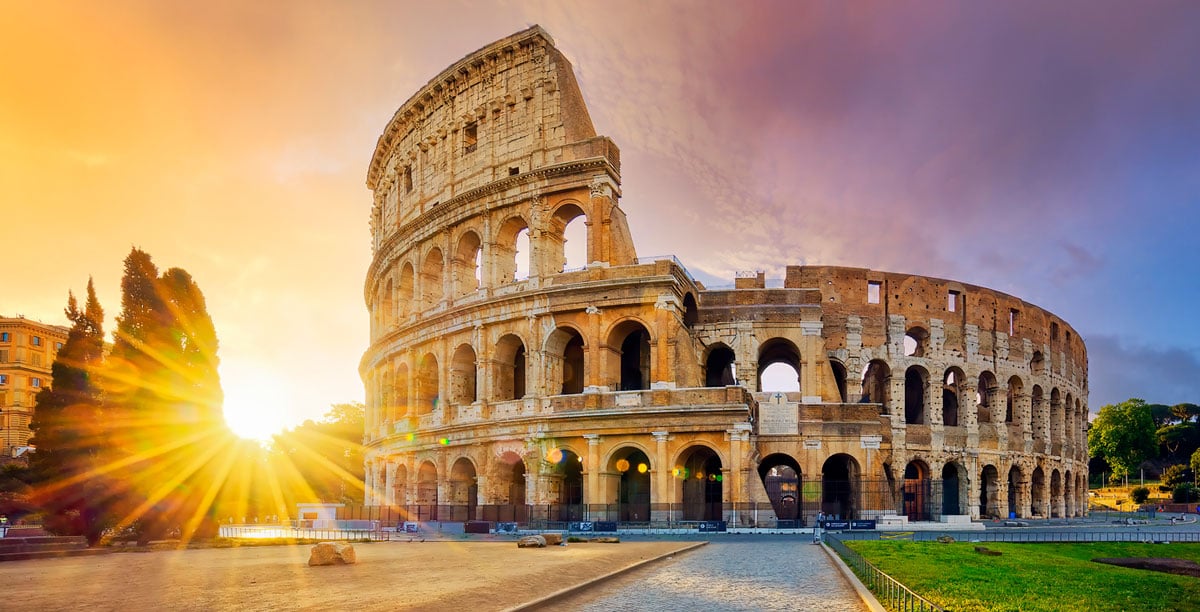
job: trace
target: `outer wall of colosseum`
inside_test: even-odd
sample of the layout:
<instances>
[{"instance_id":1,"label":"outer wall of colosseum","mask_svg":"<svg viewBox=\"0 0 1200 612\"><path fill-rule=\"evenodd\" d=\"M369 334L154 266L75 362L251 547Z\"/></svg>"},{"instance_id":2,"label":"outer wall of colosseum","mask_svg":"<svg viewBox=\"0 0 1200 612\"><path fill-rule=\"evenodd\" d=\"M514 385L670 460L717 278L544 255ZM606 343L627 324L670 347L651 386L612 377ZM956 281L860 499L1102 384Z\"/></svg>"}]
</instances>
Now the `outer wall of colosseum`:
<instances>
[{"instance_id":1,"label":"outer wall of colosseum","mask_svg":"<svg viewBox=\"0 0 1200 612\"><path fill-rule=\"evenodd\" d=\"M740 274L728 289L706 289L674 258L638 258L620 203L620 156L616 144L595 132L570 65L543 30L535 26L473 52L432 79L397 111L380 138L369 169L374 257L364 288L371 319L371 345L359 365L367 391L367 504L396 507L416 518L621 520L727 520L740 525L774 525L777 519L805 524L819 510L844 517L916 520L1078 515L1086 510L1087 360L1083 341L1067 322L1014 296L959 282L856 268L788 266L784 282L768 284L761 273ZM762 392L763 371L780 363L796 380L788 392ZM586 260L567 263L565 243L572 227L586 244Z\"/></svg>"}]
</instances>

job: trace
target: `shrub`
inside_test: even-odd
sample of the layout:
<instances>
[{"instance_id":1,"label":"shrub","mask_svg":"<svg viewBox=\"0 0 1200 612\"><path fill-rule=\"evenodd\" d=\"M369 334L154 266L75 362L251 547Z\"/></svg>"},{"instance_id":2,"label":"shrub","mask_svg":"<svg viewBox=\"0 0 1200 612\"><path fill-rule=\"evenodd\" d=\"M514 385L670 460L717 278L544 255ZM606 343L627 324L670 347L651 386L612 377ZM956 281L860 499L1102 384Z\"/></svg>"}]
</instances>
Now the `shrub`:
<instances>
[{"instance_id":1,"label":"shrub","mask_svg":"<svg viewBox=\"0 0 1200 612\"><path fill-rule=\"evenodd\" d=\"M1176 503L1191 503L1200 500L1200 492L1193 483L1184 483L1175 487L1173 494L1173 501Z\"/></svg>"},{"instance_id":2,"label":"shrub","mask_svg":"<svg viewBox=\"0 0 1200 612\"><path fill-rule=\"evenodd\" d=\"M1193 481L1193 477L1191 469L1186 464L1176 464L1168 467L1162 474L1161 480L1163 485L1173 489L1177 485Z\"/></svg>"},{"instance_id":3,"label":"shrub","mask_svg":"<svg viewBox=\"0 0 1200 612\"><path fill-rule=\"evenodd\" d=\"M1148 499L1151 491L1146 487L1140 486L1132 489L1131 492L1131 499L1136 504L1144 504Z\"/></svg>"}]
</instances>

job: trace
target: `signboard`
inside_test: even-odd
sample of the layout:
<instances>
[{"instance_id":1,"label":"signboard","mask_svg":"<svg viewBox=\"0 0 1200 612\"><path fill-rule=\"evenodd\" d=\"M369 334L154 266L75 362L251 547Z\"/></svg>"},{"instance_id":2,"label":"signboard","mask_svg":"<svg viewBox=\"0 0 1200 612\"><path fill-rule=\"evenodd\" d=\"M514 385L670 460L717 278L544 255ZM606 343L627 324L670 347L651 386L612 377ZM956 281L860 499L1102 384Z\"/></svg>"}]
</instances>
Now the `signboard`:
<instances>
[{"instance_id":1,"label":"signboard","mask_svg":"<svg viewBox=\"0 0 1200 612\"><path fill-rule=\"evenodd\" d=\"M617 532L617 523L614 521L596 521L592 523L594 532Z\"/></svg>"},{"instance_id":2,"label":"signboard","mask_svg":"<svg viewBox=\"0 0 1200 612\"><path fill-rule=\"evenodd\" d=\"M846 530L850 529L850 521L842 520L827 520L822 522L824 529L835 530Z\"/></svg>"},{"instance_id":3,"label":"signboard","mask_svg":"<svg viewBox=\"0 0 1200 612\"><path fill-rule=\"evenodd\" d=\"M825 529L834 530L874 530L876 527L876 520L826 520L821 523Z\"/></svg>"},{"instance_id":4,"label":"signboard","mask_svg":"<svg viewBox=\"0 0 1200 612\"><path fill-rule=\"evenodd\" d=\"M864 449L869 449L876 450L880 449L880 445L883 437L875 435L877 436L861 436L861 447Z\"/></svg>"},{"instance_id":5,"label":"signboard","mask_svg":"<svg viewBox=\"0 0 1200 612\"><path fill-rule=\"evenodd\" d=\"M414 522L405 522L403 526L403 531L406 533L418 533L419 529L418 523Z\"/></svg>"},{"instance_id":6,"label":"signboard","mask_svg":"<svg viewBox=\"0 0 1200 612\"><path fill-rule=\"evenodd\" d=\"M806 450L819 450L822 445L820 439L807 439L803 441L803 448Z\"/></svg>"},{"instance_id":7,"label":"signboard","mask_svg":"<svg viewBox=\"0 0 1200 612\"><path fill-rule=\"evenodd\" d=\"M876 521L872 519L873 520L852 520L850 527L853 530L872 530L876 529Z\"/></svg>"},{"instance_id":8,"label":"signboard","mask_svg":"<svg viewBox=\"0 0 1200 612\"><path fill-rule=\"evenodd\" d=\"M787 402L786 396L781 393L776 393L766 402L759 404L759 422L758 427L760 435L794 435L798 433L798 408L796 404Z\"/></svg>"},{"instance_id":9,"label":"signboard","mask_svg":"<svg viewBox=\"0 0 1200 612\"><path fill-rule=\"evenodd\" d=\"M568 529L569 531L578 532L590 532L594 531L594 522L570 522Z\"/></svg>"},{"instance_id":10,"label":"signboard","mask_svg":"<svg viewBox=\"0 0 1200 612\"><path fill-rule=\"evenodd\" d=\"M707 532L727 532L727 525L726 521L703 521L698 524L698 531L702 533Z\"/></svg>"}]
</instances>

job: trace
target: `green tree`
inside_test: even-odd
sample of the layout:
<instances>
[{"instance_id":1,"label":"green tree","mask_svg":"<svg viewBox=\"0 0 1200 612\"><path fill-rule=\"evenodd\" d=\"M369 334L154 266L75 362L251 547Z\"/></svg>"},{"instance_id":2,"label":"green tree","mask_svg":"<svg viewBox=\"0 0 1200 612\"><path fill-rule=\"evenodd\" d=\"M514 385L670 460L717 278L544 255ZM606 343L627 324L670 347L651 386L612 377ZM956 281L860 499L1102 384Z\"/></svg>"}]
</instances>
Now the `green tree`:
<instances>
[{"instance_id":1,"label":"green tree","mask_svg":"<svg viewBox=\"0 0 1200 612\"><path fill-rule=\"evenodd\" d=\"M1189 403L1180 403L1171 407L1172 414L1180 421L1197 421L1200 416L1200 405Z\"/></svg>"},{"instance_id":2,"label":"green tree","mask_svg":"<svg viewBox=\"0 0 1200 612\"><path fill-rule=\"evenodd\" d=\"M1200 474L1200 449L1198 449L1190 456L1190 466L1193 474Z\"/></svg>"},{"instance_id":3,"label":"green tree","mask_svg":"<svg viewBox=\"0 0 1200 612\"><path fill-rule=\"evenodd\" d=\"M281 474L295 474L298 479L291 488L296 497L288 502L290 506L297 502L326 501L354 504L363 504L364 481L364 463L361 443L364 424L365 407L360 403L334 404L320 421L309 420L298 426L275 436L272 445L272 458L276 466L273 472Z\"/></svg>"},{"instance_id":4,"label":"green tree","mask_svg":"<svg viewBox=\"0 0 1200 612\"><path fill-rule=\"evenodd\" d=\"M85 307L80 311L74 294L69 294L66 315L73 325L51 368L52 386L43 388L36 397L36 405L30 427L34 434L31 442L38 450L29 458L32 481L38 484L32 497L45 514L45 527L53 533L85 536L90 544L94 544L112 520L105 510L109 502L110 483L104 474L105 437L100 429L103 422L101 392L96 375L104 363L103 311L96 297L93 282L89 278Z\"/></svg>"},{"instance_id":5,"label":"green tree","mask_svg":"<svg viewBox=\"0 0 1200 612\"><path fill-rule=\"evenodd\" d=\"M1148 404L1147 406L1150 410L1156 428L1161 428L1179 420L1174 414L1171 406L1159 404Z\"/></svg>"},{"instance_id":6,"label":"green tree","mask_svg":"<svg viewBox=\"0 0 1200 612\"><path fill-rule=\"evenodd\" d=\"M1089 455L1096 457L1103 457L1112 467L1115 474L1127 475L1147 459L1155 457L1158 450L1158 442L1151 411L1142 399L1132 398L1116 405L1107 405L1101 408L1089 432Z\"/></svg>"},{"instance_id":7,"label":"green tree","mask_svg":"<svg viewBox=\"0 0 1200 612\"><path fill-rule=\"evenodd\" d=\"M1168 467L1161 475L1161 487L1165 487L1164 491L1172 489L1177 485L1186 482L1191 482L1193 479L1192 471L1186 464L1176 464Z\"/></svg>"},{"instance_id":8,"label":"green tree","mask_svg":"<svg viewBox=\"0 0 1200 612\"><path fill-rule=\"evenodd\" d=\"M160 276L149 255L135 247L126 259L122 287L122 311L118 318L106 379L108 421L121 424L110 431L119 466L120 526L134 528L142 542L178 529L185 541L216 525L210 509L232 465L221 460L235 443L222 418L216 335L202 292L187 272L174 267Z\"/></svg>"},{"instance_id":9,"label":"green tree","mask_svg":"<svg viewBox=\"0 0 1200 612\"><path fill-rule=\"evenodd\" d=\"M1156 435L1165 457L1190 457L1200 446L1200 426L1193 422L1181 422L1160 427L1157 431Z\"/></svg>"}]
</instances>

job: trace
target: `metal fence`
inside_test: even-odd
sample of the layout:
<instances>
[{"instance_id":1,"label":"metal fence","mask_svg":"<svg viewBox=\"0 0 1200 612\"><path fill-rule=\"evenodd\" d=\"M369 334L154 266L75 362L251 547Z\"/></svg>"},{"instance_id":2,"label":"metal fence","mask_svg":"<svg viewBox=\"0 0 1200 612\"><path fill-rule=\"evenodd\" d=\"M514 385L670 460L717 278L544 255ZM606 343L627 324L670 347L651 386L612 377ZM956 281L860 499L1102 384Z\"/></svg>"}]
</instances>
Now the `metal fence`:
<instances>
[{"instance_id":1,"label":"metal fence","mask_svg":"<svg viewBox=\"0 0 1200 612\"><path fill-rule=\"evenodd\" d=\"M825 542L851 566L860 579L876 596L882 605L892 610L913 611L932 611L943 612L945 609L919 595L876 567L854 551L845 546L841 540L843 534L827 534Z\"/></svg>"},{"instance_id":2,"label":"metal fence","mask_svg":"<svg viewBox=\"0 0 1200 612\"><path fill-rule=\"evenodd\" d=\"M1163 531L1134 527L1108 530L1090 530L1068 529L1052 531L1015 530L1007 531L937 531L893 532L861 531L843 532L830 536L843 540L903 539L922 542L933 541L942 536L949 536L958 541L969 542L1050 543L1136 542L1150 543L1157 542L1200 542L1200 532L1190 531Z\"/></svg>"}]
</instances>

